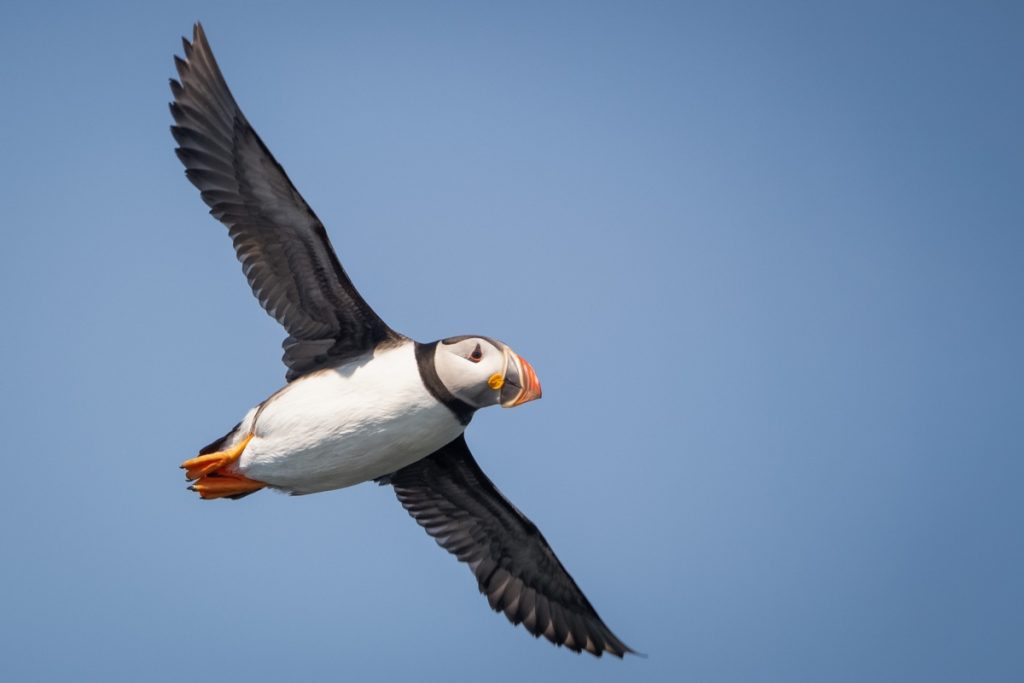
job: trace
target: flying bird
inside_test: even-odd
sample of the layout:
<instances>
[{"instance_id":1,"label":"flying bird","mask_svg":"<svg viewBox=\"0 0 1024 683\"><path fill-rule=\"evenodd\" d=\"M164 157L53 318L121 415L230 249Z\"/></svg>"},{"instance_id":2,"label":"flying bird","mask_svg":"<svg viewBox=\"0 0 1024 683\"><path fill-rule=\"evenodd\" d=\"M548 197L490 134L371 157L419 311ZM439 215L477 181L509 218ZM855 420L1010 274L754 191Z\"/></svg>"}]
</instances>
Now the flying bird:
<instances>
[{"instance_id":1,"label":"flying bird","mask_svg":"<svg viewBox=\"0 0 1024 683\"><path fill-rule=\"evenodd\" d=\"M215 60L201 24L195 24L191 43L183 38L184 58L174 57L179 78L170 80L177 156L215 218L226 226L248 282L263 308L285 328L286 385L250 410L234 428L181 465L193 490L203 499L240 498L265 488L301 495L337 489L372 480L393 487L401 504L440 545L470 567L491 607L528 631L574 651L619 656L633 652L604 623L534 524L503 496L475 462L463 434L476 410L490 406L515 407L541 397L541 386L531 365L503 342L484 336L462 335L422 344L395 331L370 308L341 266L324 228L240 110Z\"/></svg>"}]
</instances>

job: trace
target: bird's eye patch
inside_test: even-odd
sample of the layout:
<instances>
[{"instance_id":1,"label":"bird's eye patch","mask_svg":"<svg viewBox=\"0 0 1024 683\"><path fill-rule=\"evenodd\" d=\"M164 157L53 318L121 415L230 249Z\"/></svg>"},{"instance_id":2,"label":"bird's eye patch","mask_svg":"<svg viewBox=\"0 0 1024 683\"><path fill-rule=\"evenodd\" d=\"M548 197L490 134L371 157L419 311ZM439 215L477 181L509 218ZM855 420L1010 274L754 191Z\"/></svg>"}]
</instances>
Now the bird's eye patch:
<instances>
[{"instance_id":1,"label":"bird's eye patch","mask_svg":"<svg viewBox=\"0 0 1024 683\"><path fill-rule=\"evenodd\" d=\"M479 362L482 358L482 350L480 344L478 343L473 351L468 358L470 360L473 362Z\"/></svg>"}]
</instances>

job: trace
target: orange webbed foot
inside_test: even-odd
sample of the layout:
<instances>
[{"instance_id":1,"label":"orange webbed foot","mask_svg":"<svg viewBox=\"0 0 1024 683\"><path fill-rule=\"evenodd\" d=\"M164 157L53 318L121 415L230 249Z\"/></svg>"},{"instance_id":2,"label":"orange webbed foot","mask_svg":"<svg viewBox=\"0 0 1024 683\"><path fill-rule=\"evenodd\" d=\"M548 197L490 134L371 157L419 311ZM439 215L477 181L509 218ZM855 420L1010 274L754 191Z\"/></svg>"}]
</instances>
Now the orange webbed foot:
<instances>
[{"instance_id":1,"label":"orange webbed foot","mask_svg":"<svg viewBox=\"0 0 1024 683\"><path fill-rule=\"evenodd\" d=\"M254 480L238 475L213 474L209 476L203 476L188 488L198 493L202 499L213 499L226 497L239 496L257 491L265 487L265 483Z\"/></svg>"},{"instance_id":2,"label":"orange webbed foot","mask_svg":"<svg viewBox=\"0 0 1024 683\"><path fill-rule=\"evenodd\" d=\"M245 495L264 488L267 484L225 470L238 460L253 436L249 434L246 438L226 450L205 454L188 460L181 464L181 468L186 470L187 479L194 482L188 489L198 493L204 499L212 499Z\"/></svg>"},{"instance_id":3,"label":"orange webbed foot","mask_svg":"<svg viewBox=\"0 0 1024 683\"><path fill-rule=\"evenodd\" d=\"M245 448L253 437L250 433L246 438L227 450L201 455L183 462L180 467L186 470L186 479L191 480L197 480L222 470L239 459Z\"/></svg>"}]
</instances>

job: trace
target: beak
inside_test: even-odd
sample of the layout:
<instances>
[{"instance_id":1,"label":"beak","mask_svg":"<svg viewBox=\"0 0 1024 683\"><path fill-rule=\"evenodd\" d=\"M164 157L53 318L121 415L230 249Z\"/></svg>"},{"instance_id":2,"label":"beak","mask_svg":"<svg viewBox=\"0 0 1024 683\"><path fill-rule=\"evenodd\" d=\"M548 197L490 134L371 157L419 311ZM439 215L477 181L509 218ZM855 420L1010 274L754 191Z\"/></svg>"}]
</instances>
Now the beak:
<instances>
[{"instance_id":1,"label":"beak","mask_svg":"<svg viewBox=\"0 0 1024 683\"><path fill-rule=\"evenodd\" d=\"M534 370L530 364L513 351L507 350L505 381L500 394L500 402L503 408L514 407L542 397L541 386Z\"/></svg>"}]
</instances>

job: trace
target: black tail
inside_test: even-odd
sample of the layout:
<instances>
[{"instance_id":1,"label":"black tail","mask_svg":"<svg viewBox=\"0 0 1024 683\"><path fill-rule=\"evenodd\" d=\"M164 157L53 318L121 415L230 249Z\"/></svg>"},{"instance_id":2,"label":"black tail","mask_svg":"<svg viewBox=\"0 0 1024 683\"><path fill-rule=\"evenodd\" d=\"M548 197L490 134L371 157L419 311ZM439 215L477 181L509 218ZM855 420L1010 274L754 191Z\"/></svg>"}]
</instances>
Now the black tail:
<instances>
[{"instance_id":1,"label":"black tail","mask_svg":"<svg viewBox=\"0 0 1024 683\"><path fill-rule=\"evenodd\" d=\"M222 450L225 443L238 429L242 422L238 422L228 433L204 447L199 451L198 455L204 455Z\"/></svg>"}]
</instances>

